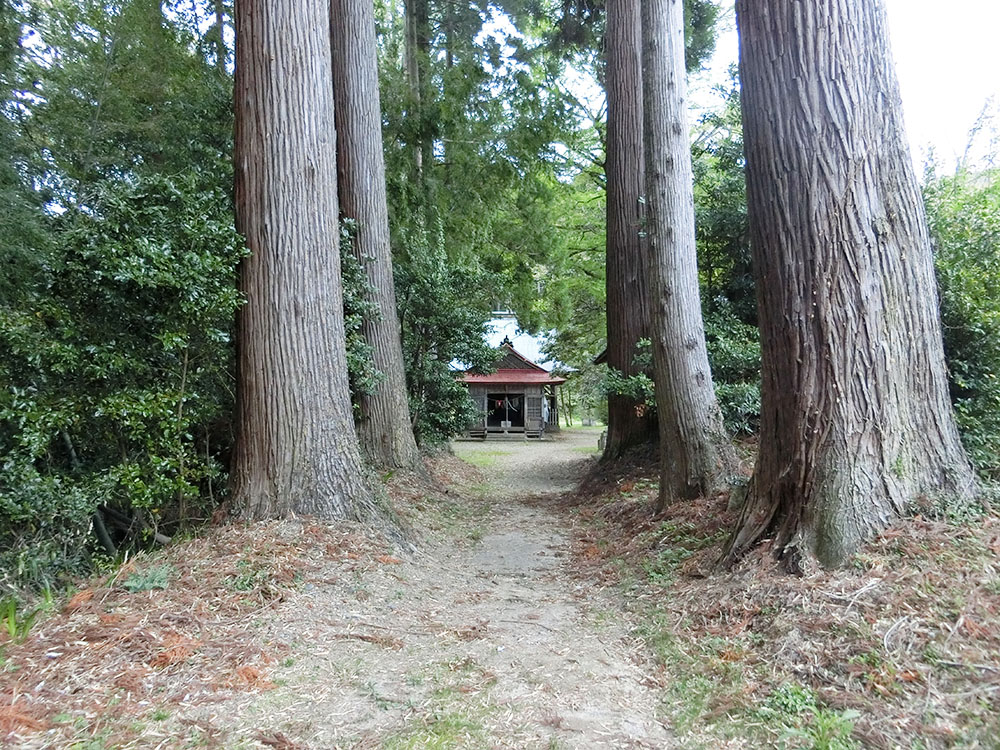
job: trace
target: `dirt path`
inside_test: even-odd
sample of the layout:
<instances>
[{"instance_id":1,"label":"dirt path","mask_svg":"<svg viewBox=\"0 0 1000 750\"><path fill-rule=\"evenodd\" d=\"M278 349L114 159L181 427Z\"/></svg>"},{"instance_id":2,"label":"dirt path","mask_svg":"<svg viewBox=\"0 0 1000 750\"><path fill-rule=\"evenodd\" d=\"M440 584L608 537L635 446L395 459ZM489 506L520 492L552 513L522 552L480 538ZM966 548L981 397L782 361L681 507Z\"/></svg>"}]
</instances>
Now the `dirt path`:
<instances>
[{"instance_id":1,"label":"dirt path","mask_svg":"<svg viewBox=\"0 0 1000 750\"><path fill-rule=\"evenodd\" d=\"M288 668L279 671L280 688L202 712L201 720L230 729L230 736L285 738L309 748L631 748L661 748L673 744L667 731L656 721L656 693L647 682L639 644L629 637L613 594L598 590L571 576L568 530L544 499L571 489L595 454L597 432L582 431L540 442L458 442L455 454L481 468L488 480L471 508L459 503L438 512L442 528L430 532L417 551L396 563L358 575L352 584L309 585L292 612L275 617L269 637L289 647Z\"/></svg>"},{"instance_id":2,"label":"dirt path","mask_svg":"<svg viewBox=\"0 0 1000 750\"><path fill-rule=\"evenodd\" d=\"M422 538L414 551L389 557L373 547L316 548L314 527L290 521L273 528L284 550L306 550L308 570L297 588L247 617L245 627L256 652L255 666L236 669L236 677L271 689L195 690L161 699L147 689L150 699L117 695L132 712L147 706L147 720L132 726L132 738L116 744L112 725L100 736L98 719L81 724L81 731L104 738L98 747L336 748L658 748L674 746L670 733L657 721L657 695L639 643L631 637L617 595L571 573L571 534L554 501L558 493L571 490L596 454L597 431L578 431L539 441L457 442L454 453L481 469L477 479L459 495L427 499L416 493L410 513ZM221 673L187 674L197 666L167 659L173 666L160 672L146 668L143 674L161 677L165 691L177 690L182 672L189 685L225 681ZM38 735L29 746L44 746L46 735ZM195 657L210 650L203 644Z\"/></svg>"}]
</instances>

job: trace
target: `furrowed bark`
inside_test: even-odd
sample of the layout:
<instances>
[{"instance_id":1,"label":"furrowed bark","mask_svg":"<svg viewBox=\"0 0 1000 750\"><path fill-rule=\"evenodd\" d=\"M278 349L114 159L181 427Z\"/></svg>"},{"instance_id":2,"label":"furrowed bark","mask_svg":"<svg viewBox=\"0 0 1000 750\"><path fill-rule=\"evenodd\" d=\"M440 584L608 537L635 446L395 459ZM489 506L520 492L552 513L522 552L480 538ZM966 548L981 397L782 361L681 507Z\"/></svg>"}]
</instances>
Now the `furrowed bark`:
<instances>
[{"instance_id":1,"label":"furrowed bark","mask_svg":"<svg viewBox=\"0 0 1000 750\"><path fill-rule=\"evenodd\" d=\"M606 265L607 365L628 377L641 371L634 363L638 341L650 335L649 297L644 254L642 197L644 186L640 0L618 0L608 5L606 38L607 58L606 87L608 106L606 175L607 179L607 260ZM655 438L655 426L643 404L625 396L608 395L609 421L604 459L616 459L631 447L651 443Z\"/></svg>"},{"instance_id":2,"label":"furrowed bark","mask_svg":"<svg viewBox=\"0 0 1000 750\"><path fill-rule=\"evenodd\" d=\"M735 457L724 429L711 375L702 319L696 254L693 179L687 112L683 0L644 0L642 13L646 210L648 234L655 386L661 457L659 508L672 502L707 495L723 487L736 464Z\"/></svg>"},{"instance_id":3,"label":"furrowed bark","mask_svg":"<svg viewBox=\"0 0 1000 750\"><path fill-rule=\"evenodd\" d=\"M269 518L295 513L330 518L372 519L378 515L361 464L349 400L339 258L334 111L327 0L237 0L235 17L237 41L235 89L236 203L237 225L252 252L240 267L240 288L247 300L238 317L238 431L232 467L232 514L241 519Z\"/></svg>"},{"instance_id":4,"label":"furrowed bark","mask_svg":"<svg viewBox=\"0 0 1000 750\"><path fill-rule=\"evenodd\" d=\"M361 333L372 350L374 364L384 377L372 393L359 396L361 415L358 427L358 436L363 452L373 464L382 468L417 466L419 456L410 421L391 256L376 56L375 20L372 0L331 0L331 37L333 41L333 71L336 106L338 183L341 216L355 219L358 225L352 248L369 283L369 297L380 312L380 316L364 319Z\"/></svg>"},{"instance_id":5,"label":"furrowed bark","mask_svg":"<svg viewBox=\"0 0 1000 750\"><path fill-rule=\"evenodd\" d=\"M931 249L919 192L905 138L897 83L888 47L885 14L880 0L737 0L750 222L763 352L762 413L759 456L744 510L725 559L730 562L763 537L774 538L775 550L793 566L801 555L813 554L827 567L843 563L862 543L919 503L966 504L975 490L974 476L959 440L949 402Z\"/></svg>"}]
</instances>

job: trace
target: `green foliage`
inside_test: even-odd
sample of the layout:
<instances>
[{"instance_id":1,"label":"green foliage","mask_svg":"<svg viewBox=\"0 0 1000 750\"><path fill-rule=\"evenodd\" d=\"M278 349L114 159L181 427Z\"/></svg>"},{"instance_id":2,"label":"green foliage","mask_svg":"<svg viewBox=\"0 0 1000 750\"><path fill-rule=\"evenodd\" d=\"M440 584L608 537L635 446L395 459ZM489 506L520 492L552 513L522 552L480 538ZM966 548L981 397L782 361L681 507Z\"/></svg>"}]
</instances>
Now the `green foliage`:
<instances>
[{"instance_id":1,"label":"green foliage","mask_svg":"<svg viewBox=\"0 0 1000 750\"><path fill-rule=\"evenodd\" d=\"M606 372L604 382L604 387L606 395L615 395L624 396L651 407L656 407L653 378L644 373L628 376L613 368L609 368Z\"/></svg>"},{"instance_id":2,"label":"green foliage","mask_svg":"<svg viewBox=\"0 0 1000 750\"><path fill-rule=\"evenodd\" d=\"M493 309L514 307L524 328L535 329L546 321L535 304L548 277L548 260L563 240L554 207L565 186L555 177L564 160L552 144L571 140L575 124L558 83L562 63L535 40L505 31L504 23L490 31L479 8L451 3L428 2L430 16L442 19L441 31L418 41L415 57L422 74L416 87L397 63L405 52L403 20L383 7L380 22L381 78L387 182L395 277L412 421L419 443L435 442L464 429L475 413L467 393L448 366L454 361L488 371L494 358L483 342L483 331ZM491 6L487 14L497 16L504 8ZM530 14L514 19L530 23Z\"/></svg>"},{"instance_id":3,"label":"green foliage","mask_svg":"<svg viewBox=\"0 0 1000 750\"><path fill-rule=\"evenodd\" d=\"M1000 249L1000 171L940 177L928 174L925 196L929 224L935 245L935 263L940 291L944 341L949 373L951 394L964 444L980 473L992 479L1000 478Z\"/></svg>"},{"instance_id":4,"label":"green foliage","mask_svg":"<svg viewBox=\"0 0 1000 750\"><path fill-rule=\"evenodd\" d=\"M31 188L31 181L25 170L26 153L16 126L19 110L14 94L17 84L16 62L20 31L21 13L9 0L1 0L0 5L0 153L6 157L0 163L0 242L0 305L13 300L40 269L48 251L47 238L42 228L43 218L41 198Z\"/></svg>"},{"instance_id":5,"label":"green foliage","mask_svg":"<svg viewBox=\"0 0 1000 750\"><path fill-rule=\"evenodd\" d=\"M4 629L10 641L17 643L23 642L32 628L37 617L43 610L39 607L35 607L29 610L19 609L17 599L11 595L0 600L0 616L2 620Z\"/></svg>"},{"instance_id":6,"label":"green foliage","mask_svg":"<svg viewBox=\"0 0 1000 750\"><path fill-rule=\"evenodd\" d=\"M740 104L734 69L729 86L718 88L719 105L695 125L692 146L700 283L708 350L717 394L728 431L732 434L750 434L758 428L760 351L753 278L750 269L749 232L747 222ZM596 175L581 171L572 184L574 189L559 204L560 223L567 235L565 249L549 259L552 280L546 288L551 293L545 309L546 320L558 330L546 347L547 354L578 369L582 377L589 380L592 360L604 347L604 214L603 185ZM624 378L618 373L603 374L595 393L620 393L653 405L652 381L646 376Z\"/></svg>"},{"instance_id":7,"label":"green foliage","mask_svg":"<svg viewBox=\"0 0 1000 750\"><path fill-rule=\"evenodd\" d=\"M852 750L859 746L851 737L856 719L861 716L857 711L849 710L837 712L820 706L812 690L796 683L783 683L770 694L756 713L771 726L772 730L780 731L779 746L786 748L800 748L811 750Z\"/></svg>"},{"instance_id":8,"label":"green foliage","mask_svg":"<svg viewBox=\"0 0 1000 750\"><path fill-rule=\"evenodd\" d=\"M760 415L760 354L759 329L740 320L735 314L732 306L725 297L709 301L704 313L706 341L717 396L727 432L732 435L750 435L758 430Z\"/></svg>"},{"instance_id":9,"label":"green foliage","mask_svg":"<svg viewBox=\"0 0 1000 750\"><path fill-rule=\"evenodd\" d=\"M87 562L85 538L95 509L104 504L126 512L140 511L150 524L209 512L194 505L220 490L224 477L217 453L228 439L232 392L230 328L240 298L235 288L235 267L245 251L232 226L225 192L198 188L203 177L194 173L169 178L153 176L103 185L93 193L92 210L53 218L59 261L51 265L20 307L0 307L0 379L8 385L0 393L0 447L6 458L0 469L0 532L5 566L20 580L46 579L45 570L72 572Z\"/></svg>"},{"instance_id":10,"label":"green foliage","mask_svg":"<svg viewBox=\"0 0 1000 750\"><path fill-rule=\"evenodd\" d=\"M707 347L717 396L727 431L734 436L752 434L758 429L760 414L760 352L759 333L756 327L756 301L750 263L749 232L747 216L740 102L736 71L733 67L728 85L717 89L720 99L718 108L702 117L696 126L692 147L699 269Z\"/></svg>"},{"instance_id":11,"label":"green foliage","mask_svg":"<svg viewBox=\"0 0 1000 750\"><path fill-rule=\"evenodd\" d=\"M545 19L556 19L548 29L552 49L561 55L601 49L605 26L606 0L561 0L557 2L509 2L503 3L507 10L514 13L523 6L530 12L541 13ZM720 9L714 0L686 0L684 4L686 63L688 71L694 71L701 67L714 51L715 43L715 26Z\"/></svg>"},{"instance_id":12,"label":"green foliage","mask_svg":"<svg viewBox=\"0 0 1000 750\"><path fill-rule=\"evenodd\" d=\"M371 285L360 262L351 247L356 231L356 221L348 218L342 220L340 230L341 275L344 313L346 354L350 387L356 416L359 416L359 396L372 394L385 377L374 365L372 356L373 350L364 337L362 327L365 320L382 314L371 298Z\"/></svg>"},{"instance_id":13,"label":"green foliage","mask_svg":"<svg viewBox=\"0 0 1000 750\"><path fill-rule=\"evenodd\" d=\"M752 273L746 200L741 113L736 67L730 70L729 86L716 88L720 98L717 108L703 116L693 129L692 160L695 179L694 190L699 269L703 299L710 308L718 298L723 298L732 314L745 324L756 325L756 303Z\"/></svg>"},{"instance_id":14,"label":"green foliage","mask_svg":"<svg viewBox=\"0 0 1000 750\"><path fill-rule=\"evenodd\" d=\"M545 338L544 353L546 357L572 368L571 380L561 388L564 395L580 407L579 415L589 418L606 416L607 367L593 363L605 347L605 196L601 182L603 175L598 167L592 165L573 178L555 198L553 206L564 243L551 253L539 281L541 293L534 302L534 313L550 331ZM582 150L589 153L594 149L585 145ZM625 387L620 383L614 383L613 388Z\"/></svg>"},{"instance_id":15,"label":"green foliage","mask_svg":"<svg viewBox=\"0 0 1000 750\"><path fill-rule=\"evenodd\" d=\"M0 268L0 582L8 586L35 585L86 572L94 558L89 538L97 509L119 512L118 521L133 530L110 529L118 542L131 533L149 534L156 526L204 516L224 486L223 466L230 439L233 358L230 331L238 300L233 269L243 253L231 219L231 84L224 67L215 64L219 46L199 36L209 9L204 0L192 2L57 0L46 3L4 2L0 25L0 146L11 158L0 166Z\"/></svg>"},{"instance_id":16,"label":"green foliage","mask_svg":"<svg viewBox=\"0 0 1000 750\"><path fill-rule=\"evenodd\" d=\"M406 266L410 243L441 245L449 263L461 264L479 275L477 292L493 305L516 306L530 328L530 304L537 295L536 272L560 238L549 207L561 184L553 177L561 160L552 144L570 139L575 123L557 84L561 64L536 44L499 29L484 33L484 19L477 8L449 3L429 3L431 12L446 20L446 33L431 36L417 53L418 65L427 72L417 92L397 63L404 49L402 19L390 16L383 20L381 79L388 197L396 265Z\"/></svg>"},{"instance_id":17,"label":"green foliage","mask_svg":"<svg viewBox=\"0 0 1000 750\"><path fill-rule=\"evenodd\" d=\"M159 0L133 0L112 4L97 0L58 0L36 5L27 20L33 44L24 46L18 70L18 112L33 149L31 166L46 201L68 206L87 204L91 188L106 181L122 180L137 171L171 174L190 170L190 164L219 165L228 157L231 140L231 85L228 78L191 51L198 41L178 20L165 17Z\"/></svg>"},{"instance_id":18,"label":"green foliage","mask_svg":"<svg viewBox=\"0 0 1000 750\"><path fill-rule=\"evenodd\" d=\"M608 367L605 374L604 387L607 395L616 395L625 396L639 403L654 408L656 405L653 378L648 374L653 371L652 347L649 339L640 339L636 346L636 353L633 358L633 366L640 370L636 375L628 376L613 368Z\"/></svg>"},{"instance_id":19,"label":"green foliage","mask_svg":"<svg viewBox=\"0 0 1000 750\"><path fill-rule=\"evenodd\" d=\"M122 587L132 593L162 589L167 589L173 570L168 564L151 566L131 572L123 582Z\"/></svg>"},{"instance_id":20,"label":"green foliage","mask_svg":"<svg viewBox=\"0 0 1000 750\"><path fill-rule=\"evenodd\" d=\"M644 561L643 567L650 581L659 585L668 585L676 579L680 565L698 551L718 543L725 538L726 532L721 531L708 535L701 533L697 527L689 523L681 523L671 520L662 521L655 533L658 538L655 554Z\"/></svg>"},{"instance_id":21,"label":"green foliage","mask_svg":"<svg viewBox=\"0 0 1000 750\"><path fill-rule=\"evenodd\" d=\"M685 30L685 63L688 71L695 71L705 64L715 50L716 26L720 11L719 5L713 0L686 0L684 16Z\"/></svg>"},{"instance_id":22,"label":"green foliage","mask_svg":"<svg viewBox=\"0 0 1000 750\"><path fill-rule=\"evenodd\" d=\"M250 591L255 589L259 586L268 582L270 578L270 573L265 567L261 567L257 562L248 559L238 560L237 567L238 573L227 578L227 586L236 591Z\"/></svg>"},{"instance_id":23,"label":"green foliage","mask_svg":"<svg viewBox=\"0 0 1000 750\"><path fill-rule=\"evenodd\" d=\"M725 298L719 298L705 308L706 343L717 395L727 431L732 435L751 434L758 428L760 415L760 355L759 332L755 327L742 322L733 314L732 307ZM649 339L642 339L638 344L638 351L633 363L643 371L628 377L613 369L606 369L603 382L604 393L626 396L651 408L656 406L653 378L648 374L652 369L652 356Z\"/></svg>"},{"instance_id":24,"label":"green foliage","mask_svg":"<svg viewBox=\"0 0 1000 750\"><path fill-rule=\"evenodd\" d=\"M396 280L399 313L401 317L404 359L412 422L417 440L422 444L431 444L445 440L464 429L478 414L465 386L458 382L451 363L458 362L476 370L490 371L497 356L485 343L485 321L488 316L488 307L479 292L486 287L481 270L475 266L447 262L440 236L418 230L409 235L404 260L397 265Z\"/></svg>"},{"instance_id":25,"label":"green foliage","mask_svg":"<svg viewBox=\"0 0 1000 750\"><path fill-rule=\"evenodd\" d=\"M88 542L94 502L84 489L68 478L42 474L33 466L10 455L0 466L0 578L0 584L15 590L22 585L45 586L61 574L84 575L92 562Z\"/></svg>"}]
</instances>

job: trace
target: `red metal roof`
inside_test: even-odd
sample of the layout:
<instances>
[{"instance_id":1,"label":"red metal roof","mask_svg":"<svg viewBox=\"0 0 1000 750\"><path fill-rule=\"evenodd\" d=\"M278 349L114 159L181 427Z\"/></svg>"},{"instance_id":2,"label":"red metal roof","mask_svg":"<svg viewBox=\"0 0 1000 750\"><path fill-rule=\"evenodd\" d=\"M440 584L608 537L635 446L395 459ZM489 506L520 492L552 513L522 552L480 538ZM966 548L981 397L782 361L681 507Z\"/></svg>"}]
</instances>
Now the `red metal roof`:
<instances>
[{"instance_id":1,"label":"red metal roof","mask_svg":"<svg viewBox=\"0 0 1000 750\"><path fill-rule=\"evenodd\" d=\"M467 372L462 375L462 382L469 384L524 384L543 385L550 384L554 385L564 383L567 379L555 376L543 370L511 369L500 369L493 373L487 374L478 374Z\"/></svg>"}]
</instances>

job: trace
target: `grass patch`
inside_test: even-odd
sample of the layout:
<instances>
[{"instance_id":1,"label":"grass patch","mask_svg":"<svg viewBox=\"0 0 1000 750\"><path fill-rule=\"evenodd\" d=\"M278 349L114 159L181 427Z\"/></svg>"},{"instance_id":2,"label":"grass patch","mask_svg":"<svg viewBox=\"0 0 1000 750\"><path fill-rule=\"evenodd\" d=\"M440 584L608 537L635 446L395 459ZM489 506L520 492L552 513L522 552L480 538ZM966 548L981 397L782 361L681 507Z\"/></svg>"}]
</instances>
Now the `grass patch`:
<instances>
[{"instance_id":1,"label":"grass patch","mask_svg":"<svg viewBox=\"0 0 1000 750\"><path fill-rule=\"evenodd\" d=\"M473 717L465 713L445 711L433 713L420 719L419 725L403 734L388 738L382 745L387 750L448 750L454 748L481 748L489 745L487 733L483 725Z\"/></svg>"},{"instance_id":2,"label":"grass patch","mask_svg":"<svg viewBox=\"0 0 1000 750\"><path fill-rule=\"evenodd\" d=\"M381 746L387 750L414 750L426 748L480 748L490 746L489 720L495 709L490 698L492 688L496 682L496 676L469 657L456 662L441 662L406 677L407 685L421 688L426 697L409 708L417 714L417 719L410 721L405 729L387 738Z\"/></svg>"},{"instance_id":3,"label":"grass patch","mask_svg":"<svg viewBox=\"0 0 1000 750\"><path fill-rule=\"evenodd\" d=\"M503 457L510 456L512 452L500 450L492 450L488 451L463 451L464 455L460 459L480 468L489 468L498 464Z\"/></svg>"}]
</instances>

